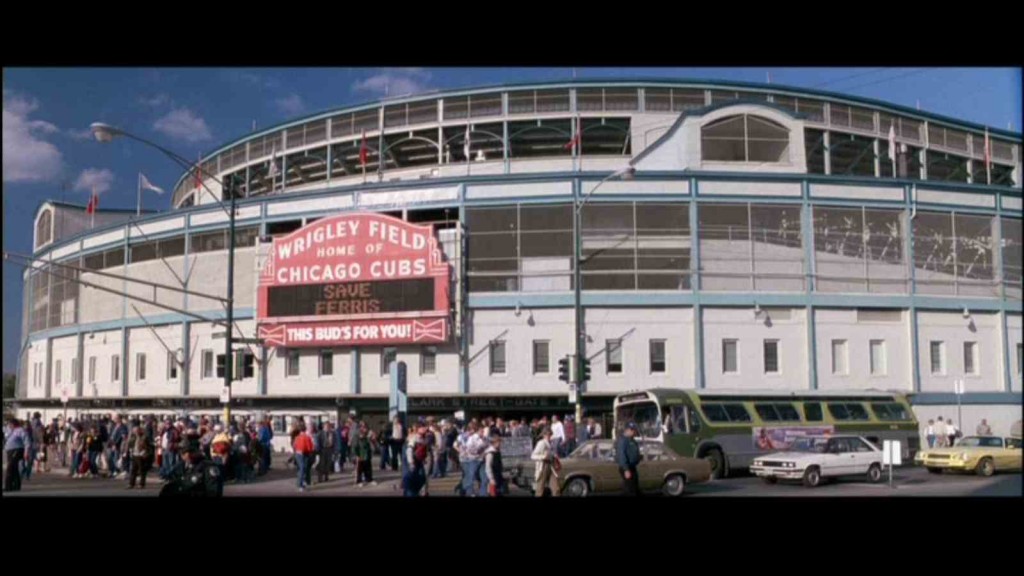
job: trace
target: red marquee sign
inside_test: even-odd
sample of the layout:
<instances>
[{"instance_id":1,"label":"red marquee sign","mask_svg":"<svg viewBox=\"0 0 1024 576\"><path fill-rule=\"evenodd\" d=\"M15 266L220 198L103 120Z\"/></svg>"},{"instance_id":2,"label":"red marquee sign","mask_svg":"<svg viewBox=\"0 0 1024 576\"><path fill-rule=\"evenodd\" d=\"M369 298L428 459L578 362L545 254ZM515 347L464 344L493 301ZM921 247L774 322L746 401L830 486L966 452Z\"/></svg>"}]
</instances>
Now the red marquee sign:
<instances>
[{"instance_id":1,"label":"red marquee sign","mask_svg":"<svg viewBox=\"0 0 1024 576\"><path fill-rule=\"evenodd\" d=\"M260 274L257 297L258 336L269 346L312 346L434 343L447 341L448 329L450 267L443 259L431 227L414 225L399 219L375 213L360 213L325 218L274 241Z\"/></svg>"}]
</instances>

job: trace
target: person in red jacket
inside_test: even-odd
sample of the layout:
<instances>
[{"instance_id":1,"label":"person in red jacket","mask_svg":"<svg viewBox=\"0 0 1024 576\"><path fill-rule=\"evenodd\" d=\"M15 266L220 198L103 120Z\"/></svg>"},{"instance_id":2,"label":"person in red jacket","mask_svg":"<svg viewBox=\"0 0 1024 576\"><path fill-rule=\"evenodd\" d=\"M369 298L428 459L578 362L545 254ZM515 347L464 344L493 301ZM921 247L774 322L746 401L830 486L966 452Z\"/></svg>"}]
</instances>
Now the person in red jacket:
<instances>
[{"instance_id":1,"label":"person in red jacket","mask_svg":"<svg viewBox=\"0 0 1024 576\"><path fill-rule=\"evenodd\" d=\"M300 491L305 491L306 485L306 469L311 464L314 450L314 446L311 437L305 433L305 424L299 424L299 434L295 436L293 447L295 459L298 469L298 486Z\"/></svg>"}]
</instances>

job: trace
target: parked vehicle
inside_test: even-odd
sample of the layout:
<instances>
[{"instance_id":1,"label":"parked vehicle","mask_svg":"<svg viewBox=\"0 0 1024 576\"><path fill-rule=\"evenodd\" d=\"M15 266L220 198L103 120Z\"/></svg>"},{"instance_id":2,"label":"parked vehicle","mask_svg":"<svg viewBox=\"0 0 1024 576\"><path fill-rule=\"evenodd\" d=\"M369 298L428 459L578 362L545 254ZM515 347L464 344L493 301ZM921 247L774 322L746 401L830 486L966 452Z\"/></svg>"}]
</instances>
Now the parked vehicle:
<instances>
[{"instance_id":1,"label":"parked vehicle","mask_svg":"<svg viewBox=\"0 0 1024 576\"><path fill-rule=\"evenodd\" d=\"M582 497L600 493L621 493L622 482L616 462L614 440L592 440L582 444L566 458L561 460L560 478L562 495L570 497ZM641 491L660 491L667 496L682 496L688 484L707 482L711 479L711 465L707 460L679 455L664 443L644 441L640 443L642 459L637 469Z\"/></svg>"},{"instance_id":2,"label":"parked vehicle","mask_svg":"<svg viewBox=\"0 0 1024 576\"><path fill-rule=\"evenodd\" d=\"M1022 438L987 436L969 436L961 439L952 447L932 449L918 453L915 462L926 467L930 473L940 473L945 470L974 472L980 476L991 476L998 471L1022 471Z\"/></svg>"},{"instance_id":3,"label":"parked vehicle","mask_svg":"<svg viewBox=\"0 0 1024 576\"><path fill-rule=\"evenodd\" d=\"M795 440L786 451L773 453L756 459L749 470L770 485L780 480L800 480L806 487L816 487L829 478L859 476L871 483L878 483L882 477L883 451L863 437L850 435L809 436Z\"/></svg>"}]
</instances>

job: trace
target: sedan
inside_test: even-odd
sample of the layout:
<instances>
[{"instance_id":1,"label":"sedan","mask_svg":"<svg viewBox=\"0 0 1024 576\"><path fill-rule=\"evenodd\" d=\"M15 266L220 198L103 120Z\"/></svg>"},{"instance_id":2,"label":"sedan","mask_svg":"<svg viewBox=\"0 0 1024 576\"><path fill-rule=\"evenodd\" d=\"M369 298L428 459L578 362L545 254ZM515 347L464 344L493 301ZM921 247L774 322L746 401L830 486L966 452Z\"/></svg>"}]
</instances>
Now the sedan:
<instances>
[{"instance_id":1,"label":"sedan","mask_svg":"<svg viewBox=\"0 0 1024 576\"><path fill-rule=\"evenodd\" d=\"M613 440L592 440L582 444L567 458L561 460L561 469L559 473L562 494L571 497L581 497L602 493L622 493L623 485L618 466L615 461L615 446ZM637 468L640 490L648 492L659 491L668 496L682 496L688 484L707 482L711 476L711 467L707 460L680 456L661 442L640 442L642 459Z\"/></svg>"},{"instance_id":2,"label":"sedan","mask_svg":"<svg viewBox=\"0 0 1024 576\"><path fill-rule=\"evenodd\" d=\"M751 472L770 484L782 480L800 480L807 487L818 487L825 479L844 476L861 476L871 483L878 483L882 477L883 453L878 447L860 436L807 436L796 440L788 450L758 457L750 468Z\"/></svg>"}]
</instances>

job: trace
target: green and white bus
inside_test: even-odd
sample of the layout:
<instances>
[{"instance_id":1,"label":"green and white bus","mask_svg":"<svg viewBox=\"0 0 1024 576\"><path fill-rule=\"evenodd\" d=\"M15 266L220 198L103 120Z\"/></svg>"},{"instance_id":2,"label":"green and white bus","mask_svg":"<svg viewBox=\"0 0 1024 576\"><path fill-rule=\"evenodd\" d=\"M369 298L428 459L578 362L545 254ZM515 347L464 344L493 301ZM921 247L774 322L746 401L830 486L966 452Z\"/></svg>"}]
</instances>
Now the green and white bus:
<instances>
[{"instance_id":1,"label":"green and white bus","mask_svg":"<svg viewBox=\"0 0 1024 576\"><path fill-rule=\"evenodd\" d=\"M618 395L614 402L615 434L619 433L627 422L634 421L644 439L664 442L681 455L705 458L711 461L713 478L724 478L733 470L748 468L755 457L768 452L786 450L795 438L808 435L841 433L861 435L881 447L882 440L900 440L904 460L911 461L920 446L918 424L907 398L901 393L878 391L741 391L662 389L630 392Z\"/></svg>"}]
</instances>

